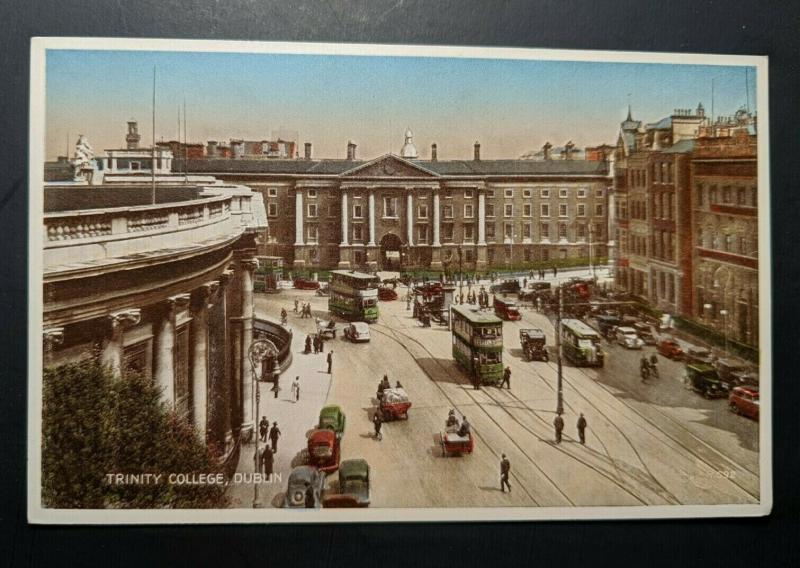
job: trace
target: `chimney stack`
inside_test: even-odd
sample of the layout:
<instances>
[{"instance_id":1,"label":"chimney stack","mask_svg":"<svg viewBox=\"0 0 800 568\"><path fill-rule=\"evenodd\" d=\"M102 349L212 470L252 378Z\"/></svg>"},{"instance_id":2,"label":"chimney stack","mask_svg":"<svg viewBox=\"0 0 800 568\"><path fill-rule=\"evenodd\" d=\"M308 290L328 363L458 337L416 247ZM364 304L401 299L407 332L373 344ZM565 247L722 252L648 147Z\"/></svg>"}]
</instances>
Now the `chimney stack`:
<instances>
[{"instance_id":1,"label":"chimney stack","mask_svg":"<svg viewBox=\"0 0 800 568\"><path fill-rule=\"evenodd\" d=\"M347 151L347 160L350 161L355 161L356 159L356 144L351 141L348 142Z\"/></svg>"},{"instance_id":2,"label":"chimney stack","mask_svg":"<svg viewBox=\"0 0 800 568\"><path fill-rule=\"evenodd\" d=\"M564 151L564 156L563 156L565 160L572 160L574 149L574 143L570 140L565 144Z\"/></svg>"},{"instance_id":3,"label":"chimney stack","mask_svg":"<svg viewBox=\"0 0 800 568\"><path fill-rule=\"evenodd\" d=\"M138 149L141 136L138 132L138 125L136 121L132 120L127 122L128 128L128 132L126 136L127 149L131 150L134 149Z\"/></svg>"},{"instance_id":4,"label":"chimney stack","mask_svg":"<svg viewBox=\"0 0 800 568\"><path fill-rule=\"evenodd\" d=\"M438 159L437 146L436 142L431 145L431 161L436 162Z\"/></svg>"},{"instance_id":5,"label":"chimney stack","mask_svg":"<svg viewBox=\"0 0 800 568\"><path fill-rule=\"evenodd\" d=\"M476 161L480 161L480 144L477 140L474 145L474 160Z\"/></svg>"},{"instance_id":6,"label":"chimney stack","mask_svg":"<svg viewBox=\"0 0 800 568\"><path fill-rule=\"evenodd\" d=\"M218 143L214 140L207 140L207 149L206 153L208 158L215 158L217 155L217 147Z\"/></svg>"},{"instance_id":7,"label":"chimney stack","mask_svg":"<svg viewBox=\"0 0 800 568\"><path fill-rule=\"evenodd\" d=\"M543 152L543 159L545 160L549 160L551 159L551 155L550 153L552 146L549 142L549 141L544 144L542 148Z\"/></svg>"},{"instance_id":8,"label":"chimney stack","mask_svg":"<svg viewBox=\"0 0 800 568\"><path fill-rule=\"evenodd\" d=\"M306 160L310 160L312 156L312 144L308 142L307 141L304 145L304 157Z\"/></svg>"}]
</instances>

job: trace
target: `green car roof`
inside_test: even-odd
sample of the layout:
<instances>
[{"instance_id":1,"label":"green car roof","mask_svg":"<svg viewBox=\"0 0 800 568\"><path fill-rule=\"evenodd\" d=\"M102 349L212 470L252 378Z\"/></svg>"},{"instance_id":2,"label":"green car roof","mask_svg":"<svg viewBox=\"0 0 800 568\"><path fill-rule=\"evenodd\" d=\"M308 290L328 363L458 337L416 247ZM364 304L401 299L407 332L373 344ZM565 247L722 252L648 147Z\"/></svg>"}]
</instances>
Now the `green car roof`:
<instances>
[{"instance_id":1,"label":"green car roof","mask_svg":"<svg viewBox=\"0 0 800 568\"><path fill-rule=\"evenodd\" d=\"M716 369L712 365L704 363L696 363L687 365L687 369L688 368L700 373L706 373L712 371L716 372Z\"/></svg>"},{"instance_id":2,"label":"green car roof","mask_svg":"<svg viewBox=\"0 0 800 568\"><path fill-rule=\"evenodd\" d=\"M339 468L339 474L340 478L345 478L345 479L353 477L368 478L369 476L369 466L366 460L358 458L360 459L349 459L341 462Z\"/></svg>"},{"instance_id":3,"label":"green car roof","mask_svg":"<svg viewBox=\"0 0 800 568\"><path fill-rule=\"evenodd\" d=\"M322 408L320 412L320 417L331 417L339 415L343 413L341 409L338 405L330 405Z\"/></svg>"}]
</instances>

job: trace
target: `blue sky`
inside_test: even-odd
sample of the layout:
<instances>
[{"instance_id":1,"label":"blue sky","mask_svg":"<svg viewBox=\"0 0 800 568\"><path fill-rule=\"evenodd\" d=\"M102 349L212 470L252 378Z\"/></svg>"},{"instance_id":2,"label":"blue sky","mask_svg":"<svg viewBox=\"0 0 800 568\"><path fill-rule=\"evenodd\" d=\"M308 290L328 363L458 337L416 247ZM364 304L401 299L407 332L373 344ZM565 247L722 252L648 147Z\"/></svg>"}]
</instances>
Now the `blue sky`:
<instances>
[{"instance_id":1,"label":"blue sky","mask_svg":"<svg viewBox=\"0 0 800 568\"><path fill-rule=\"evenodd\" d=\"M438 143L440 159L470 158L474 141L480 141L484 158L514 158L549 141L558 146L571 139L580 147L614 141L630 100L635 118L651 123L679 108L695 108L700 100L711 113L711 83L714 79L714 113L730 115L746 103L746 83L744 67L653 64L538 61L414 57L244 54L227 53L47 50L46 157L61 154L83 133L95 149L123 147L127 119L138 119L144 143L151 139L152 66L157 68L156 140L176 138L179 105L186 98L189 141L269 138L272 131L280 128L299 132L299 142L313 142L315 158L345 157L347 140L357 142L359 157L371 158L388 151L399 152L406 127L412 128L421 157L428 157L431 142ZM755 109L755 69L749 68L749 105Z\"/></svg>"}]
</instances>

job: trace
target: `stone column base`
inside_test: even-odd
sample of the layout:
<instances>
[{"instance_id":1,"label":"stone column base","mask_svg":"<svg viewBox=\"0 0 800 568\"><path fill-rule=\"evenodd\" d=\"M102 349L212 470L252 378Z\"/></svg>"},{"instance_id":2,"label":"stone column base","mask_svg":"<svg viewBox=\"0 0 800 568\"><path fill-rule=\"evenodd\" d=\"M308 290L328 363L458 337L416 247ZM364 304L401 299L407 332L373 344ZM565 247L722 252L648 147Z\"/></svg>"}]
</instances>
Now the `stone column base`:
<instances>
[{"instance_id":1,"label":"stone column base","mask_svg":"<svg viewBox=\"0 0 800 568\"><path fill-rule=\"evenodd\" d=\"M340 258L338 264L338 269L351 269L350 254L350 249L345 245L340 245L339 254Z\"/></svg>"},{"instance_id":2,"label":"stone column base","mask_svg":"<svg viewBox=\"0 0 800 568\"><path fill-rule=\"evenodd\" d=\"M443 270L443 265L441 259L441 246L433 246L431 252L431 259L430 268L433 270Z\"/></svg>"},{"instance_id":3,"label":"stone column base","mask_svg":"<svg viewBox=\"0 0 800 568\"><path fill-rule=\"evenodd\" d=\"M477 250L477 259L475 265L476 270L480 270L484 269L488 266L487 253L487 245L478 245Z\"/></svg>"}]
</instances>

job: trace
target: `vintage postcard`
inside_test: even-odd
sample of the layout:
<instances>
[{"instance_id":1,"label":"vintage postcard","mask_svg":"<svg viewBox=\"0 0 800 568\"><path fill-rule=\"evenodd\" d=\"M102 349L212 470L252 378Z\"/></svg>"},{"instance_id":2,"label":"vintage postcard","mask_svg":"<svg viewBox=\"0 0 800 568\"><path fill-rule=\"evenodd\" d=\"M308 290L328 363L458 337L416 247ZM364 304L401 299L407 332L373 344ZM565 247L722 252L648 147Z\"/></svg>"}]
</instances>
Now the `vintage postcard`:
<instances>
[{"instance_id":1,"label":"vintage postcard","mask_svg":"<svg viewBox=\"0 0 800 568\"><path fill-rule=\"evenodd\" d=\"M767 60L763 57L409 46L113 39L35 38L32 43L30 164L29 519L35 523L184 523L583 519L766 515L771 510L771 374Z\"/></svg>"}]
</instances>

